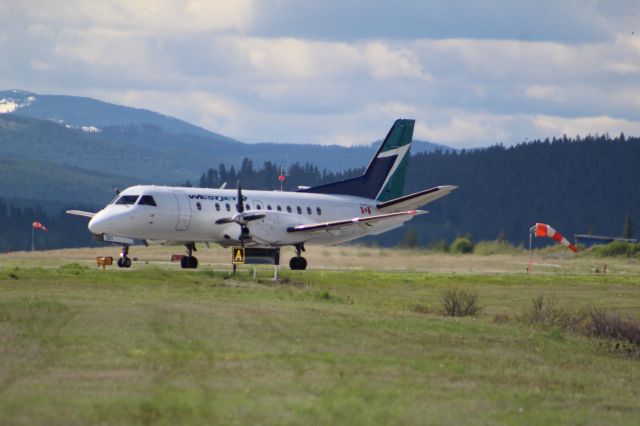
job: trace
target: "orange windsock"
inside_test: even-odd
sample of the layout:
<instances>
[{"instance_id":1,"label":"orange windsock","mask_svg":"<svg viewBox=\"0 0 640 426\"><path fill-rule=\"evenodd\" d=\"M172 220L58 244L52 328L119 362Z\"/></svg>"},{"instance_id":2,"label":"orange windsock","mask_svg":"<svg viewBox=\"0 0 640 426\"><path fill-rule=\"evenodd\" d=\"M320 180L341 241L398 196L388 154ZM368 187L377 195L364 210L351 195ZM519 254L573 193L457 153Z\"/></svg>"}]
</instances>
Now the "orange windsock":
<instances>
[{"instance_id":1,"label":"orange windsock","mask_svg":"<svg viewBox=\"0 0 640 426\"><path fill-rule=\"evenodd\" d=\"M575 253L577 252L577 248L570 242L560 233L553 228L549 225L542 223L536 223L531 229L532 234L538 237L547 237L551 238L560 243L564 245Z\"/></svg>"}]
</instances>

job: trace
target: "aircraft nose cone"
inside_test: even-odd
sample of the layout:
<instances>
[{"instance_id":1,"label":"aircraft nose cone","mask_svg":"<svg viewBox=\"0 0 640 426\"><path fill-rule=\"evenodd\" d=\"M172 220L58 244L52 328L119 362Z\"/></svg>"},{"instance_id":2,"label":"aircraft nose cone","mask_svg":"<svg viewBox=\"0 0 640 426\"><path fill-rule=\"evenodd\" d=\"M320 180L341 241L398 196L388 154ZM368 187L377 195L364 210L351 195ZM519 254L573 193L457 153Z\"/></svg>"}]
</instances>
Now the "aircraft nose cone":
<instances>
[{"instance_id":1,"label":"aircraft nose cone","mask_svg":"<svg viewBox=\"0 0 640 426\"><path fill-rule=\"evenodd\" d=\"M88 228L92 233L98 235L103 234L108 232L110 228L110 224L108 218L102 213L104 212L99 212L89 221Z\"/></svg>"}]
</instances>

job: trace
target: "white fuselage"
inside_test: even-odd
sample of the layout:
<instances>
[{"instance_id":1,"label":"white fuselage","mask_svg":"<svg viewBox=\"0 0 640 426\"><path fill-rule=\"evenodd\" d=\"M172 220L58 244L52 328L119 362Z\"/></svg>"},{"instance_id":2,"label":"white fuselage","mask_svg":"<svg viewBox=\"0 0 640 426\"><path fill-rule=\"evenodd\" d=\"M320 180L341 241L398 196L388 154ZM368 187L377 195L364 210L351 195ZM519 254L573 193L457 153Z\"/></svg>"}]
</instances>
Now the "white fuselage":
<instances>
[{"instance_id":1,"label":"white fuselage","mask_svg":"<svg viewBox=\"0 0 640 426\"><path fill-rule=\"evenodd\" d=\"M237 190L152 186L141 185L128 188L119 194L118 198L95 215L87 226L95 234L104 234L143 240L180 243L185 242L214 242L224 246L237 245L240 240L241 227L236 222L217 224L218 220L232 217L237 214ZM370 216L378 213L375 200L347 195L334 195L294 192L242 190L245 211L266 214L263 218L248 223L252 238L247 244L257 246L276 247L301 243L334 244L351 240L370 234L377 234L401 225L396 223L389 223L354 227L303 235L287 232L287 228L298 225L312 224Z\"/></svg>"}]
</instances>

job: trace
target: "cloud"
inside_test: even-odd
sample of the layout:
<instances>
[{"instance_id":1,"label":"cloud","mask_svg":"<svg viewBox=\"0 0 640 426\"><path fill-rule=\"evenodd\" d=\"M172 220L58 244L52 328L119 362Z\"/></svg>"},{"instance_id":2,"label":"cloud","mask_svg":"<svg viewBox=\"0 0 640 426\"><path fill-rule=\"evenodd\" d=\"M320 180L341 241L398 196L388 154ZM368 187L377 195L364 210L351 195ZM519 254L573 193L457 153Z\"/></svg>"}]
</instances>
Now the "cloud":
<instances>
[{"instance_id":1,"label":"cloud","mask_svg":"<svg viewBox=\"0 0 640 426\"><path fill-rule=\"evenodd\" d=\"M538 116L533 118L533 122L540 130L545 132L550 135L562 135L573 136L580 135L582 136L600 134L609 134L616 137L621 131L628 135L640 135L640 122L603 116L571 118L567 118L548 116Z\"/></svg>"},{"instance_id":2,"label":"cloud","mask_svg":"<svg viewBox=\"0 0 640 426\"><path fill-rule=\"evenodd\" d=\"M0 51L7 60L0 62L0 86L43 92L90 96L169 114L241 140L360 144L381 138L396 117L416 118L416 137L459 146L479 146L499 142L510 144L533 138L575 133L614 132L617 125L632 135L640 116L640 40L639 11L635 1L616 0L613 7L607 1L573 0L533 2L518 0L512 2L459 0L455 2L404 0L399 2L348 0L304 3L291 0L246 0L227 2L151 0L135 2L113 0L100 2L40 0L9 0L0 5Z\"/></svg>"},{"instance_id":3,"label":"cloud","mask_svg":"<svg viewBox=\"0 0 640 426\"><path fill-rule=\"evenodd\" d=\"M424 72L420 63L414 52L409 49L403 48L392 49L389 45L380 42L375 42L365 45L364 52L369 67L370 73L375 79L381 80L395 78L430 79L430 76Z\"/></svg>"},{"instance_id":4,"label":"cloud","mask_svg":"<svg viewBox=\"0 0 640 426\"><path fill-rule=\"evenodd\" d=\"M23 5L25 13L32 21L60 28L69 25L77 29L109 28L115 30L129 30L134 28L141 32L170 34L175 35L211 31L242 31L250 27L253 20L252 5L251 0L237 0L225 2L214 2L203 0L189 0L178 2L167 0L140 0L136 1L118 0L91 2L80 0L69 0L62 2L50 0L36 2L26 1ZM21 2L14 2L15 7Z\"/></svg>"},{"instance_id":5,"label":"cloud","mask_svg":"<svg viewBox=\"0 0 640 426\"><path fill-rule=\"evenodd\" d=\"M589 42L608 39L612 34L601 18L602 12L594 7L593 2L574 0L563 1L543 0L532 2L528 0L487 0L480 2L473 0L458 0L453 2L414 0L401 0L393 2L382 0L328 0L321 2L302 2L294 0L263 0L255 3L259 20L254 21L253 34L268 37L295 37L319 39L344 40L378 39L463 38L533 40L557 40L569 43Z\"/></svg>"}]
</instances>

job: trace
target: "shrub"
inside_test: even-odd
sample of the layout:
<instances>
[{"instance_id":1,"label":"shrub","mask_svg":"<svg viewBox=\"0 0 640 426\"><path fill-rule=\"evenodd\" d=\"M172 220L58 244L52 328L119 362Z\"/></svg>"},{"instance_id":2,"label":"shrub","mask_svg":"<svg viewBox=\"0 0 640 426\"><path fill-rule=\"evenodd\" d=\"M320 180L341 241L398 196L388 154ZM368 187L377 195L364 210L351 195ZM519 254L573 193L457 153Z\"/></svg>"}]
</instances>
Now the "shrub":
<instances>
[{"instance_id":1,"label":"shrub","mask_svg":"<svg viewBox=\"0 0 640 426\"><path fill-rule=\"evenodd\" d=\"M585 327L586 334L597 337L617 340L621 340L632 345L640 345L640 321L632 318L624 318L616 314L610 314L599 308L594 308L589 311L588 318Z\"/></svg>"},{"instance_id":2,"label":"shrub","mask_svg":"<svg viewBox=\"0 0 640 426\"><path fill-rule=\"evenodd\" d=\"M478 241L473 248L474 254L484 255L503 254L519 254L523 251L521 247L517 247L513 245L506 241Z\"/></svg>"},{"instance_id":3,"label":"shrub","mask_svg":"<svg viewBox=\"0 0 640 426\"><path fill-rule=\"evenodd\" d=\"M472 252L474 248L474 245L470 236L466 235L464 236L460 236L456 238L453 242L450 247L450 251L453 253L458 253L467 254Z\"/></svg>"},{"instance_id":4,"label":"shrub","mask_svg":"<svg viewBox=\"0 0 640 426\"><path fill-rule=\"evenodd\" d=\"M529 306L519 318L521 322L531 326L536 325L553 326L563 328L577 328L578 324L583 320L584 315L577 312L573 314L567 310L556 305L555 297L551 296L538 295L532 298Z\"/></svg>"},{"instance_id":5,"label":"shrub","mask_svg":"<svg viewBox=\"0 0 640 426\"><path fill-rule=\"evenodd\" d=\"M448 253L449 251L449 247L446 242L445 240L439 240L429 244L427 248L429 250L437 252Z\"/></svg>"},{"instance_id":6,"label":"shrub","mask_svg":"<svg viewBox=\"0 0 640 426\"><path fill-rule=\"evenodd\" d=\"M417 303L414 305L409 306L409 310L416 313L425 314L430 314L432 311L431 306L428 305L423 303Z\"/></svg>"},{"instance_id":7,"label":"shrub","mask_svg":"<svg viewBox=\"0 0 640 426\"><path fill-rule=\"evenodd\" d=\"M640 254L640 243L631 243L620 241L614 241L610 243L605 245L592 246L591 252L597 256L602 257L631 257Z\"/></svg>"},{"instance_id":8,"label":"shrub","mask_svg":"<svg viewBox=\"0 0 640 426\"><path fill-rule=\"evenodd\" d=\"M482 309L478 302L478 297L477 293L457 288L453 288L445 291L440 295L441 310L443 315L455 317L470 316L476 316Z\"/></svg>"}]
</instances>

